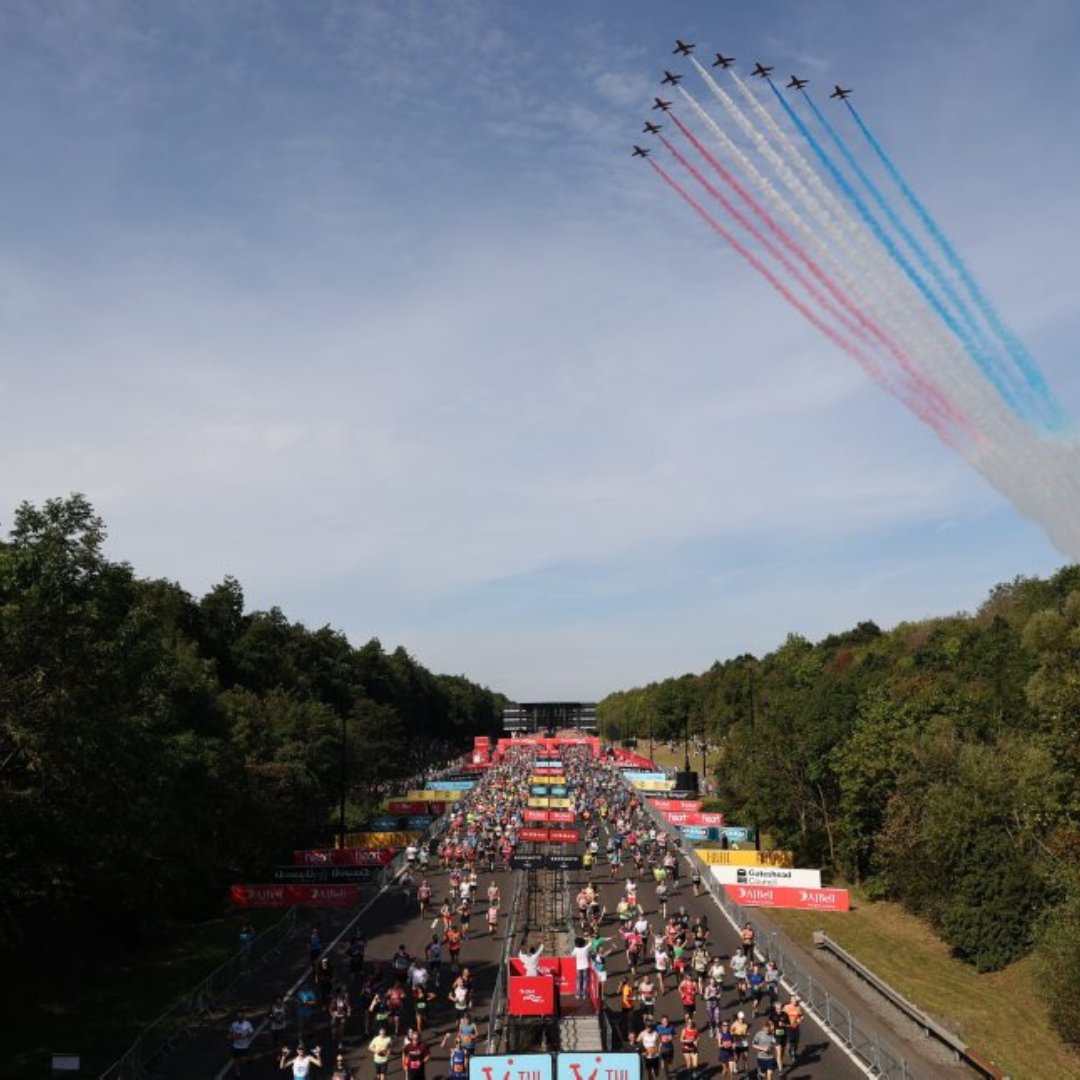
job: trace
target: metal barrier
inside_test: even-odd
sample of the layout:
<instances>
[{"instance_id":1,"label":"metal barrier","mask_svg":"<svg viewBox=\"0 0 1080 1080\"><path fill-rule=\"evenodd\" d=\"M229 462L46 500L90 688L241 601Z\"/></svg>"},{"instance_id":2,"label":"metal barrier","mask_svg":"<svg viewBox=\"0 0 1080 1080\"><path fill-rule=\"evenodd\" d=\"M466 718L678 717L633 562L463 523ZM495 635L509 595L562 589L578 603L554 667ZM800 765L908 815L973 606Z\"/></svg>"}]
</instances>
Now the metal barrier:
<instances>
[{"instance_id":1,"label":"metal barrier","mask_svg":"<svg viewBox=\"0 0 1080 1080\"><path fill-rule=\"evenodd\" d=\"M506 1025L506 1011L503 1006L505 1002L507 970L513 943L516 937L526 881L526 871L515 871L516 877L508 914L506 929L506 937L499 964L495 986L492 993L488 1025L487 1054L496 1053L505 1033Z\"/></svg>"},{"instance_id":2,"label":"metal barrier","mask_svg":"<svg viewBox=\"0 0 1080 1080\"><path fill-rule=\"evenodd\" d=\"M254 969L271 963L279 957L285 944L296 930L299 908L288 909L281 919L257 938L248 954L240 952L218 968L192 990L182 996L141 1033L125 1054L99 1076L98 1080L145 1080L152 1075L152 1066L188 1039L204 1031L207 1026L220 1023L230 1007L229 993L239 980ZM391 886L404 870L405 860L404 851L399 851L392 861L381 869L374 898ZM338 936L326 946L328 953L340 942L373 900L369 900ZM424 840L430 841L446 829L447 818L445 814L434 820ZM291 997L307 978L305 974L286 996ZM261 1032L266 1024L265 1020L256 1030Z\"/></svg>"},{"instance_id":3,"label":"metal barrier","mask_svg":"<svg viewBox=\"0 0 1080 1080\"><path fill-rule=\"evenodd\" d=\"M783 932L761 924L758 910L745 908L731 901L708 867L692 848L682 850L684 858L698 869L704 886L716 904L738 932L748 922L754 930L756 948L762 960L772 959L783 975L782 983L790 993L797 994L804 1008L841 1043L848 1047L870 1075L893 1080L922 1080L922 1075L912 1069L904 1056L835 997L803 967L798 949ZM646 810L656 825L673 839L678 836L677 830L645 803Z\"/></svg>"},{"instance_id":4,"label":"metal barrier","mask_svg":"<svg viewBox=\"0 0 1080 1080\"><path fill-rule=\"evenodd\" d=\"M239 980L254 968L271 962L279 956L284 945L296 929L297 909L291 907L280 920L256 938L248 953L242 950L221 965L194 988L176 1001L141 1033L124 1055L99 1076L99 1080L136 1080L146 1075L151 1063L168 1053L186 1039L221 1019L227 1010L229 992Z\"/></svg>"}]
</instances>

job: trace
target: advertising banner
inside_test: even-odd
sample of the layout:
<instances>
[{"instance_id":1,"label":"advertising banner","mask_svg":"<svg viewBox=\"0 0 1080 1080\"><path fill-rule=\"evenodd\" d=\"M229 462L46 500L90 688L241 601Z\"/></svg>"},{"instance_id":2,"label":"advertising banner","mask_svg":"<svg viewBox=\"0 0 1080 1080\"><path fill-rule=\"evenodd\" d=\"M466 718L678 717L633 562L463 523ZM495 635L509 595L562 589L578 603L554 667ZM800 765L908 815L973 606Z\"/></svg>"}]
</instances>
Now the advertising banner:
<instances>
[{"instance_id":1,"label":"advertising banner","mask_svg":"<svg viewBox=\"0 0 1080 1080\"><path fill-rule=\"evenodd\" d=\"M547 800L547 804L550 808L567 809L572 808L572 800L569 798L552 797Z\"/></svg>"},{"instance_id":2,"label":"advertising banner","mask_svg":"<svg viewBox=\"0 0 1080 1080\"><path fill-rule=\"evenodd\" d=\"M721 827L725 824L723 814L717 813L670 811L661 811L663 818L669 823L675 825L686 825L706 827Z\"/></svg>"},{"instance_id":3,"label":"advertising banner","mask_svg":"<svg viewBox=\"0 0 1080 1080\"><path fill-rule=\"evenodd\" d=\"M580 839L580 835L577 830L559 829L550 828L546 829L534 828L523 828L518 833L519 839L523 842L577 843Z\"/></svg>"},{"instance_id":4,"label":"advertising banner","mask_svg":"<svg viewBox=\"0 0 1080 1080\"><path fill-rule=\"evenodd\" d=\"M398 816L391 816L387 815L374 818L367 822L368 829L375 831L391 831L396 830L402 826L400 824L403 819ZM426 825L420 827L426 829Z\"/></svg>"},{"instance_id":5,"label":"advertising banner","mask_svg":"<svg viewBox=\"0 0 1080 1080\"><path fill-rule=\"evenodd\" d=\"M513 1054L508 1056L498 1055L475 1055L469 1058L469 1080L553 1080L553 1062L550 1054Z\"/></svg>"},{"instance_id":6,"label":"advertising banner","mask_svg":"<svg viewBox=\"0 0 1080 1080\"><path fill-rule=\"evenodd\" d=\"M527 804L529 808L538 809L544 809L548 808L550 799L546 798L530 797Z\"/></svg>"},{"instance_id":7,"label":"advertising banner","mask_svg":"<svg viewBox=\"0 0 1080 1080\"><path fill-rule=\"evenodd\" d=\"M775 887L724 885L725 891L734 902L744 906L758 906L823 911L850 911L850 902L848 889L806 889L794 887Z\"/></svg>"},{"instance_id":8,"label":"advertising banner","mask_svg":"<svg viewBox=\"0 0 1080 1080\"><path fill-rule=\"evenodd\" d=\"M640 1054L594 1052L564 1052L556 1055L556 1080L640 1080L642 1073Z\"/></svg>"},{"instance_id":9,"label":"advertising banner","mask_svg":"<svg viewBox=\"0 0 1080 1080\"><path fill-rule=\"evenodd\" d=\"M569 793L564 783L550 786L549 795L557 797L564 797Z\"/></svg>"},{"instance_id":10,"label":"advertising banner","mask_svg":"<svg viewBox=\"0 0 1080 1080\"><path fill-rule=\"evenodd\" d=\"M582 856L577 854L561 854L553 853L545 856L545 866L550 869L575 870L580 870L582 866Z\"/></svg>"},{"instance_id":11,"label":"advertising banner","mask_svg":"<svg viewBox=\"0 0 1080 1080\"><path fill-rule=\"evenodd\" d=\"M648 802L651 807L659 811L699 812L702 808L703 802L699 799L648 798Z\"/></svg>"},{"instance_id":12,"label":"advertising banner","mask_svg":"<svg viewBox=\"0 0 1080 1080\"><path fill-rule=\"evenodd\" d=\"M650 771L630 770L624 769L623 772L629 782L635 786L642 782L660 781L664 781L668 778L665 773L661 771Z\"/></svg>"},{"instance_id":13,"label":"advertising banner","mask_svg":"<svg viewBox=\"0 0 1080 1080\"><path fill-rule=\"evenodd\" d=\"M532 823L539 822L545 822L549 820L550 811L537 809L525 809L523 813L523 821Z\"/></svg>"},{"instance_id":14,"label":"advertising banner","mask_svg":"<svg viewBox=\"0 0 1080 1080\"><path fill-rule=\"evenodd\" d=\"M548 786L543 785L534 784L530 786L530 795L536 797L545 797L549 795L549 791Z\"/></svg>"},{"instance_id":15,"label":"advertising banner","mask_svg":"<svg viewBox=\"0 0 1080 1080\"><path fill-rule=\"evenodd\" d=\"M356 885L284 885L233 885L230 890L232 902L239 907L283 907L300 905L310 907L350 907L359 904L362 890Z\"/></svg>"},{"instance_id":16,"label":"advertising banner","mask_svg":"<svg viewBox=\"0 0 1080 1080\"><path fill-rule=\"evenodd\" d=\"M294 851L294 866L328 866L332 865L361 866L385 866L393 860L395 853L392 849L379 850L347 849L315 849Z\"/></svg>"},{"instance_id":17,"label":"advertising banner","mask_svg":"<svg viewBox=\"0 0 1080 1080\"><path fill-rule=\"evenodd\" d=\"M729 885L784 886L821 890L821 872L817 869L797 869L781 867L765 867L719 866L710 866L711 874L722 884Z\"/></svg>"},{"instance_id":18,"label":"advertising banner","mask_svg":"<svg viewBox=\"0 0 1080 1080\"><path fill-rule=\"evenodd\" d=\"M507 1004L509 1016L555 1016L556 1008L555 980L549 976L543 975L538 976L510 975L508 982Z\"/></svg>"},{"instance_id":19,"label":"advertising banner","mask_svg":"<svg viewBox=\"0 0 1080 1080\"><path fill-rule=\"evenodd\" d=\"M532 784L541 784L546 785L554 783L565 783L565 775L560 771L551 770L545 773L538 772L531 776L529 782Z\"/></svg>"},{"instance_id":20,"label":"advertising banner","mask_svg":"<svg viewBox=\"0 0 1080 1080\"><path fill-rule=\"evenodd\" d=\"M721 840L721 830L718 828L709 828L698 826L680 825L677 826L679 833L684 839L693 843L711 841L717 841Z\"/></svg>"},{"instance_id":21,"label":"advertising banner","mask_svg":"<svg viewBox=\"0 0 1080 1080\"><path fill-rule=\"evenodd\" d=\"M395 831L391 832L371 832L349 833L345 834L345 847L367 850L378 850L388 848L400 849L421 838L421 833L417 831Z\"/></svg>"},{"instance_id":22,"label":"advertising banner","mask_svg":"<svg viewBox=\"0 0 1080 1080\"><path fill-rule=\"evenodd\" d=\"M672 792L675 786L675 780L632 780L632 786L637 790L643 792Z\"/></svg>"},{"instance_id":23,"label":"advertising banner","mask_svg":"<svg viewBox=\"0 0 1080 1080\"><path fill-rule=\"evenodd\" d=\"M572 810L557 809L549 811L548 818L551 822L563 823L573 823L576 819L576 813Z\"/></svg>"},{"instance_id":24,"label":"advertising banner","mask_svg":"<svg viewBox=\"0 0 1080 1080\"><path fill-rule=\"evenodd\" d=\"M442 801L403 800L389 800L386 805L389 813L396 815L421 815L436 816L441 814L445 811L446 803Z\"/></svg>"},{"instance_id":25,"label":"advertising banner","mask_svg":"<svg viewBox=\"0 0 1080 1080\"><path fill-rule=\"evenodd\" d=\"M420 802L432 802L437 801L445 803L454 800L453 793L442 792L429 789L413 789L406 792L404 797L406 800Z\"/></svg>"},{"instance_id":26,"label":"advertising banner","mask_svg":"<svg viewBox=\"0 0 1080 1080\"><path fill-rule=\"evenodd\" d=\"M291 867L276 867L273 874L275 883L301 884L350 884L371 883L376 880L379 868L372 866L295 866Z\"/></svg>"},{"instance_id":27,"label":"advertising banner","mask_svg":"<svg viewBox=\"0 0 1080 1080\"><path fill-rule=\"evenodd\" d=\"M792 851L776 850L759 851L751 850L729 850L698 848L695 853L708 865L740 866L771 866L794 867L794 859Z\"/></svg>"},{"instance_id":28,"label":"advertising banner","mask_svg":"<svg viewBox=\"0 0 1080 1080\"><path fill-rule=\"evenodd\" d=\"M518 870L540 869L544 867L546 856L538 853L530 853L528 854L514 854L511 858L511 869Z\"/></svg>"},{"instance_id":29,"label":"advertising banner","mask_svg":"<svg viewBox=\"0 0 1080 1080\"><path fill-rule=\"evenodd\" d=\"M426 790L437 792L461 792L471 790L475 785L475 780L453 780L429 781L426 785Z\"/></svg>"}]
</instances>

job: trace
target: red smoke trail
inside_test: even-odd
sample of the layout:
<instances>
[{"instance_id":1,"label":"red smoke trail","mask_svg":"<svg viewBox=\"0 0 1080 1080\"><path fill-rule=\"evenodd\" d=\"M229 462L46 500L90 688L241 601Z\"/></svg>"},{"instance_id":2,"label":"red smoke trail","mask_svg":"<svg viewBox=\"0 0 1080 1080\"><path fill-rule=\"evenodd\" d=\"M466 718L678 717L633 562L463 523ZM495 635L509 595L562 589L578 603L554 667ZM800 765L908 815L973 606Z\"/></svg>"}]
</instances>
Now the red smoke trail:
<instances>
[{"instance_id":1,"label":"red smoke trail","mask_svg":"<svg viewBox=\"0 0 1080 1080\"><path fill-rule=\"evenodd\" d=\"M669 112L669 117L684 136L727 184L746 202L785 249L805 265L813 276L858 324L864 334L868 334L882 345L899 365L911 381L912 391L945 420L962 429L969 438L978 440L978 434L966 416L957 410L951 401L917 369L910 357L873 319L866 315L805 250L786 231L674 113ZM661 140L676 157L715 198L777 258L790 270L790 265L760 235L760 231L717 190L701 174L670 142L661 136ZM818 295L799 274L792 270L793 275L818 299ZM881 382L880 375L870 370L870 376ZM830 305L819 300L826 309L831 311ZM841 318L845 326L849 326L848 320Z\"/></svg>"},{"instance_id":2,"label":"red smoke trail","mask_svg":"<svg viewBox=\"0 0 1080 1080\"><path fill-rule=\"evenodd\" d=\"M662 166L648 157L648 162L662 179L724 240L762 276L776 292L801 314L809 323L846 353L871 377L875 378L873 366L860 348L838 332L794 294L775 273L721 224ZM954 449L958 449L952 433L942 422L941 418L928 408L928 403L921 398L904 402L914 413L934 430L941 440Z\"/></svg>"}]
</instances>

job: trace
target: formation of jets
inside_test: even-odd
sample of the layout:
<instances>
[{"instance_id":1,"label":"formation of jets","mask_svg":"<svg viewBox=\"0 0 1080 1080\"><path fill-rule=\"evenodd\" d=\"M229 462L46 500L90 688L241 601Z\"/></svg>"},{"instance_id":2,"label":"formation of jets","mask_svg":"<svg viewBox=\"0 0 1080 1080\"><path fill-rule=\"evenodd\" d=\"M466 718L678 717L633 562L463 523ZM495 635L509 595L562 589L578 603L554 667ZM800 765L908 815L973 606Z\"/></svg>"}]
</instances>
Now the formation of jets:
<instances>
[{"instance_id":1,"label":"formation of jets","mask_svg":"<svg viewBox=\"0 0 1080 1080\"><path fill-rule=\"evenodd\" d=\"M750 75L770 80L774 68L757 61ZM696 46L676 38L673 55L690 56ZM785 88L802 92L809 83L809 79L792 75ZM711 66L726 69L733 65L736 58L717 53ZM660 85L677 86L683 77L682 73L674 73L666 69ZM833 93L829 95L831 99L844 100L852 93L851 89L835 85ZM673 102L656 97L651 109L666 112L671 109ZM658 134L662 125L645 121L643 131L648 134ZM650 150L634 144L632 156L644 158L649 156Z\"/></svg>"}]
</instances>

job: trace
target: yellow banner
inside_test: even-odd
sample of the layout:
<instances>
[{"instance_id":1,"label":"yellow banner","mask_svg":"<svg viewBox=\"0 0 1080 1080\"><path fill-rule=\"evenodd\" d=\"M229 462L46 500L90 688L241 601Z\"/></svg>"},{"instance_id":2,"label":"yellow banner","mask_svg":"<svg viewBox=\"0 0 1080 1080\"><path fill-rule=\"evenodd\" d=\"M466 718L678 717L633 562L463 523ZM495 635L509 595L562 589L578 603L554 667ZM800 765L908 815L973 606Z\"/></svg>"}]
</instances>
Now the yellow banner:
<instances>
[{"instance_id":1,"label":"yellow banner","mask_svg":"<svg viewBox=\"0 0 1080 1080\"><path fill-rule=\"evenodd\" d=\"M767 867L779 867L790 868L794 867L793 853L788 850L726 850L711 848L694 848L702 861L709 865Z\"/></svg>"},{"instance_id":2,"label":"yellow banner","mask_svg":"<svg viewBox=\"0 0 1080 1080\"><path fill-rule=\"evenodd\" d=\"M566 782L565 776L556 776L532 776L529 781L530 785L561 786L565 786Z\"/></svg>"},{"instance_id":3,"label":"yellow banner","mask_svg":"<svg viewBox=\"0 0 1080 1080\"><path fill-rule=\"evenodd\" d=\"M534 809L569 809L572 805L572 801L570 798L556 797L533 797L528 800L528 807Z\"/></svg>"},{"instance_id":4,"label":"yellow banner","mask_svg":"<svg viewBox=\"0 0 1080 1080\"><path fill-rule=\"evenodd\" d=\"M462 792L441 791L426 789L409 791L397 801L427 801L452 803L459 800Z\"/></svg>"},{"instance_id":5,"label":"yellow banner","mask_svg":"<svg viewBox=\"0 0 1080 1080\"><path fill-rule=\"evenodd\" d=\"M669 791L674 789L675 785L675 780L637 780L631 779L632 786L637 790L650 792Z\"/></svg>"},{"instance_id":6,"label":"yellow banner","mask_svg":"<svg viewBox=\"0 0 1080 1080\"><path fill-rule=\"evenodd\" d=\"M418 831L389 831L385 832L372 832L350 833L345 836L345 848L357 848L365 850L380 850L390 848L400 849L412 842L420 840L423 834Z\"/></svg>"}]
</instances>

